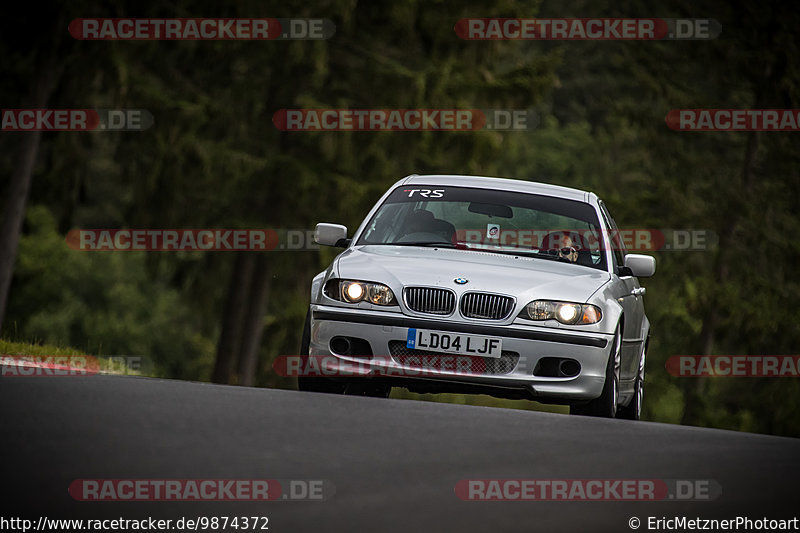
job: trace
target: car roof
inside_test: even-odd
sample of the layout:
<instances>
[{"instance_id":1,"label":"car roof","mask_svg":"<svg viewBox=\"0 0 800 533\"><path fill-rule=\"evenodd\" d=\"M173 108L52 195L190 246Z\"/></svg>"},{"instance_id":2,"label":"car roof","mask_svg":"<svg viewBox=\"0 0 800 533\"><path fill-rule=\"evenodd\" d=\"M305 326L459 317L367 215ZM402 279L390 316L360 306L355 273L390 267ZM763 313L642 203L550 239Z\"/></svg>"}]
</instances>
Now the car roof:
<instances>
[{"instance_id":1,"label":"car roof","mask_svg":"<svg viewBox=\"0 0 800 533\"><path fill-rule=\"evenodd\" d=\"M589 192L562 186L522 180L481 176L449 175L419 175L413 174L399 181L397 185L405 185L414 184L438 186L458 186L529 193L562 198L586 202L595 194Z\"/></svg>"}]
</instances>

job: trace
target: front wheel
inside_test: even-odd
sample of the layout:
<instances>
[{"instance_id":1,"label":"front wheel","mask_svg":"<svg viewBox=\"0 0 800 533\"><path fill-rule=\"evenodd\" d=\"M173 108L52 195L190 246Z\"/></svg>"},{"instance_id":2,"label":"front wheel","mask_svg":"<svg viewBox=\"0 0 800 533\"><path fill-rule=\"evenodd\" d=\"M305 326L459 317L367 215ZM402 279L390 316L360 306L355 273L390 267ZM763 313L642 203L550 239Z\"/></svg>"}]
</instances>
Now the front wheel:
<instances>
[{"instance_id":1,"label":"front wheel","mask_svg":"<svg viewBox=\"0 0 800 533\"><path fill-rule=\"evenodd\" d=\"M634 383L634 396L631 400L628 406L620 407L616 418L632 420L640 420L642 411L644 390L643 390L645 374L645 364L646 350L643 350L639 363L638 373Z\"/></svg>"},{"instance_id":2,"label":"front wheel","mask_svg":"<svg viewBox=\"0 0 800 533\"><path fill-rule=\"evenodd\" d=\"M320 377L308 377L298 376L298 390L308 392L326 393L335 394L344 394L347 388L347 383L335 381L331 379ZM301 342L300 355L306 357L310 356L310 308L306 315L305 323L301 338ZM304 369L307 366L303 365Z\"/></svg>"},{"instance_id":3,"label":"front wheel","mask_svg":"<svg viewBox=\"0 0 800 533\"><path fill-rule=\"evenodd\" d=\"M614 336L613 346L610 353L606 370L605 381L600 397L583 404L575 404L570 407L570 414L576 415L591 416L607 418L614 418L617 413L618 405L619 373L621 357L621 328L618 326Z\"/></svg>"}]
</instances>

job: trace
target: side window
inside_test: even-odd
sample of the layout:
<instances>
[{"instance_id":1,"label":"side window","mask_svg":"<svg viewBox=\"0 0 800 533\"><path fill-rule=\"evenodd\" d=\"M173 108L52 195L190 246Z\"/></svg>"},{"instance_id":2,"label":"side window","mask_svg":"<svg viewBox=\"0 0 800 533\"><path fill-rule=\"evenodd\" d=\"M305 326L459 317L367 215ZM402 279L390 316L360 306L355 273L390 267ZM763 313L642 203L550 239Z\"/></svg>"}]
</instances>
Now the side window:
<instances>
[{"instance_id":1,"label":"side window","mask_svg":"<svg viewBox=\"0 0 800 533\"><path fill-rule=\"evenodd\" d=\"M365 243L377 243L391 241L395 236L397 231L400 226L403 219L411 209L413 205L409 203L390 204L384 209L379 212L365 232L363 239Z\"/></svg>"},{"instance_id":2,"label":"side window","mask_svg":"<svg viewBox=\"0 0 800 533\"><path fill-rule=\"evenodd\" d=\"M610 238L613 254L614 264L615 268L624 265L625 248L616 223L601 200L599 203L605 221L611 232Z\"/></svg>"}]
</instances>

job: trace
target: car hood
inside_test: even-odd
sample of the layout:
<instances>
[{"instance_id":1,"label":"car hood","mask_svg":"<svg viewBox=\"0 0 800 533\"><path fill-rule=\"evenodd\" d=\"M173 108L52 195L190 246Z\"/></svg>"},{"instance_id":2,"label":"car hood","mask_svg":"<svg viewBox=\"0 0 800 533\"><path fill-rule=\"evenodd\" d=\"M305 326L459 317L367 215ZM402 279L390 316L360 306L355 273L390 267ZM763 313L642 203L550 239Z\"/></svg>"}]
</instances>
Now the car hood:
<instances>
[{"instance_id":1,"label":"car hood","mask_svg":"<svg viewBox=\"0 0 800 533\"><path fill-rule=\"evenodd\" d=\"M384 283L396 291L406 286L438 286L455 290L458 294L469 291L482 291L510 295L517 298L520 305L534 299L557 299L567 301L584 302L605 283L611 278L607 272L589 267L542 259L479 251L383 245L366 245L352 248L342 253L337 260L334 275L341 278ZM454 278L466 278L468 282L462 285L454 283Z\"/></svg>"}]
</instances>

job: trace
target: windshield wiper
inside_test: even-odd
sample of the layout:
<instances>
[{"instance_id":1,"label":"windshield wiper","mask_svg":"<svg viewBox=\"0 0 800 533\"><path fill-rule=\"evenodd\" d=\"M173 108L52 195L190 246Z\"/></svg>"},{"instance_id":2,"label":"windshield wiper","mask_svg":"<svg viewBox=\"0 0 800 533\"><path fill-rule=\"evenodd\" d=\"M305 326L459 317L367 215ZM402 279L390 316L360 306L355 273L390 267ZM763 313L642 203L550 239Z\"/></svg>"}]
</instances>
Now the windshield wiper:
<instances>
[{"instance_id":1,"label":"windshield wiper","mask_svg":"<svg viewBox=\"0 0 800 533\"><path fill-rule=\"evenodd\" d=\"M535 258L540 259L538 258L557 261L562 260L557 256L539 252L522 250L487 249L481 248L471 248L470 250L495 253L509 255L514 255Z\"/></svg>"},{"instance_id":2,"label":"windshield wiper","mask_svg":"<svg viewBox=\"0 0 800 533\"><path fill-rule=\"evenodd\" d=\"M443 241L439 242L435 241L423 241L419 242L402 242L384 243L386 244L398 246L410 246L433 247L439 247L456 248L456 245L451 242Z\"/></svg>"},{"instance_id":3,"label":"windshield wiper","mask_svg":"<svg viewBox=\"0 0 800 533\"><path fill-rule=\"evenodd\" d=\"M472 248L463 243L459 242L455 244L451 242L443 241L420 241L418 242L403 242L381 243L385 245L402 246L439 247L473 251L495 253L509 255L514 255L561 262L572 263L568 260L565 260L558 256L540 252L524 250L513 250L485 248Z\"/></svg>"}]
</instances>

